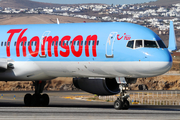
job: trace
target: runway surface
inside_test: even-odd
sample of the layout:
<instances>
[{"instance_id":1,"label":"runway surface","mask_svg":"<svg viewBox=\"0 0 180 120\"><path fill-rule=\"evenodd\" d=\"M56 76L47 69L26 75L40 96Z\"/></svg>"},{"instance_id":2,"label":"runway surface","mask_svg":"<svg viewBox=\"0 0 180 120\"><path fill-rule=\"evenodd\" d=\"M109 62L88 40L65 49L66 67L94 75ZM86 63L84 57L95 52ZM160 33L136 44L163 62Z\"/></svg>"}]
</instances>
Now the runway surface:
<instances>
[{"instance_id":1,"label":"runway surface","mask_svg":"<svg viewBox=\"0 0 180 120\"><path fill-rule=\"evenodd\" d=\"M70 96L86 96L90 95L90 94L83 92L46 92L50 97L50 103L48 107L28 107L24 106L23 99L24 95L28 92L0 92L1 96L3 93L3 98L0 98L0 119L5 119L20 120L18 119L28 120L32 119L37 120L41 119L46 120L56 119L71 120L71 119L76 120L87 120L91 119L96 120L118 119L123 120L127 120L131 119L136 120L143 120L145 119L150 120L154 119L155 120L179 120L180 118L180 106L158 106L136 105L132 105L129 110L115 110L113 107L113 103L107 102L102 102L90 101L80 100L66 99L61 97Z\"/></svg>"}]
</instances>

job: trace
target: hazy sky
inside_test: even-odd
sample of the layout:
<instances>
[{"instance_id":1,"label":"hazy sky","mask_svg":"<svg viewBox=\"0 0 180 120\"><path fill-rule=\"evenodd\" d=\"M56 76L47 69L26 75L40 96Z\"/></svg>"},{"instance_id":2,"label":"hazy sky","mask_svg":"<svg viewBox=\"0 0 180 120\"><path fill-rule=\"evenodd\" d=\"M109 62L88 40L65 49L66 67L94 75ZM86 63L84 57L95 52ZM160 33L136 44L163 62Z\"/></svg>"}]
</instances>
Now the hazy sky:
<instances>
[{"instance_id":1,"label":"hazy sky","mask_svg":"<svg viewBox=\"0 0 180 120\"><path fill-rule=\"evenodd\" d=\"M157 1L155 0L33 0L31 1L45 2L52 3L67 4L72 4L87 3L98 3L113 4L129 4L138 3L142 3L152 1Z\"/></svg>"}]
</instances>

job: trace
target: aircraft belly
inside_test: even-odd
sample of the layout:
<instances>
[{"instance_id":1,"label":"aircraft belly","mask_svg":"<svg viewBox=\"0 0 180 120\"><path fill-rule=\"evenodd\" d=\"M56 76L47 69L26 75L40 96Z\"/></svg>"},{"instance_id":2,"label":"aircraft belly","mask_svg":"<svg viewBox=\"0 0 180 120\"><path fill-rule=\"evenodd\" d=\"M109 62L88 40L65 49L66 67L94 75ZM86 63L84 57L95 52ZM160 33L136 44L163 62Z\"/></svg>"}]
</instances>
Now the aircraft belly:
<instances>
[{"instance_id":1,"label":"aircraft belly","mask_svg":"<svg viewBox=\"0 0 180 120\"><path fill-rule=\"evenodd\" d=\"M141 62L137 61L139 62L36 62L38 65L44 72L47 76L56 77L118 77L116 76L123 77L136 77L134 78L143 77L148 77L154 76L165 73L169 69L163 69L162 65L163 67L165 64L167 68L168 64L170 66L168 62L151 62L151 68L148 60L144 62L142 60ZM157 69L160 71L155 71L155 69ZM152 67L155 66L157 67Z\"/></svg>"},{"instance_id":2,"label":"aircraft belly","mask_svg":"<svg viewBox=\"0 0 180 120\"><path fill-rule=\"evenodd\" d=\"M57 77L126 77L130 78L147 77L156 76L162 74L166 72L171 68L172 64L173 63L165 62L150 62L150 68L149 66L149 62L137 61L139 62L31 62L25 61L27 62L14 62L14 69L12 70L8 70L4 73L0 73L0 77L2 81L6 81L5 80L9 81L20 80L18 81L48 80Z\"/></svg>"}]
</instances>

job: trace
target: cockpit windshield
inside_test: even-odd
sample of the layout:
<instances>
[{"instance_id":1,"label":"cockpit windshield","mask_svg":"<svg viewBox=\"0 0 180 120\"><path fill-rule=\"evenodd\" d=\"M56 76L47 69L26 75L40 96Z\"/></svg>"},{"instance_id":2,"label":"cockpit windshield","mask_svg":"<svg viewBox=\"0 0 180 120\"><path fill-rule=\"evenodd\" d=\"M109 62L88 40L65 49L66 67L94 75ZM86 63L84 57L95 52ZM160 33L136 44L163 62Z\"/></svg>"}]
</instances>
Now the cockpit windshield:
<instances>
[{"instance_id":1,"label":"cockpit windshield","mask_svg":"<svg viewBox=\"0 0 180 120\"><path fill-rule=\"evenodd\" d=\"M153 40L130 40L132 41L128 41L127 46L128 47L133 49L142 48L142 47L145 48L166 48L166 47L163 42L162 40L155 41Z\"/></svg>"},{"instance_id":2,"label":"cockpit windshield","mask_svg":"<svg viewBox=\"0 0 180 120\"><path fill-rule=\"evenodd\" d=\"M134 41L129 41L127 45L127 47L132 48L133 48L134 44Z\"/></svg>"},{"instance_id":3,"label":"cockpit windshield","mask_svg":"<svg viewBox=\"0 0 180 120\"><path fill-rule=\"evenodd\" d=\"M151 48L158 48L158 46L156 42L157 41L152 41L144 40L144 47Z\"/></svg>"},{"instance_id":4,"label":"cockpit windshield","mask_svg":"<svg viewBox=\"0 0 180 120\"><path fill-rule=\"evenodd\" d=\"M167 48L163 42L162 40L158 40L157 42L158 42L160 48Z\"/></svg>"},{"instance_id":5,"label":"cockpit windshield","mask_svg":"<svg viewBox=\"0 0 180 120\"><path fill-rule=\"evenodd\" d=\"M135 48L143 47L143 45L142 40L136 40Z\"/></svg>"}]
</instances>

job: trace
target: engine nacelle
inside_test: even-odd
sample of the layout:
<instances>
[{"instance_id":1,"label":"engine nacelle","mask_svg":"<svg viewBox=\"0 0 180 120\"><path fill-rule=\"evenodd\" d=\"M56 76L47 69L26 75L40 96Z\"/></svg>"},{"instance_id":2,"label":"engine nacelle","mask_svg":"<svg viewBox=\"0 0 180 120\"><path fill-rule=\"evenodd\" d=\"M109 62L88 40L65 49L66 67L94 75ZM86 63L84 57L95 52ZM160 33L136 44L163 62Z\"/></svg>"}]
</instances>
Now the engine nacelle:
<instances>
[{"instance_id":1,"label":"engine nacelle","mask_svg":"<svg viewBox=\"0 0 180 120\"><path fill-rule=\"evenodd\" d=\"M115 78L73 78L73 80L74 86L84 91L95 94L100 95L112 95L116 94L120 92L119 87L119 85L117 83Z\"/></svg>"}]
</instances>

